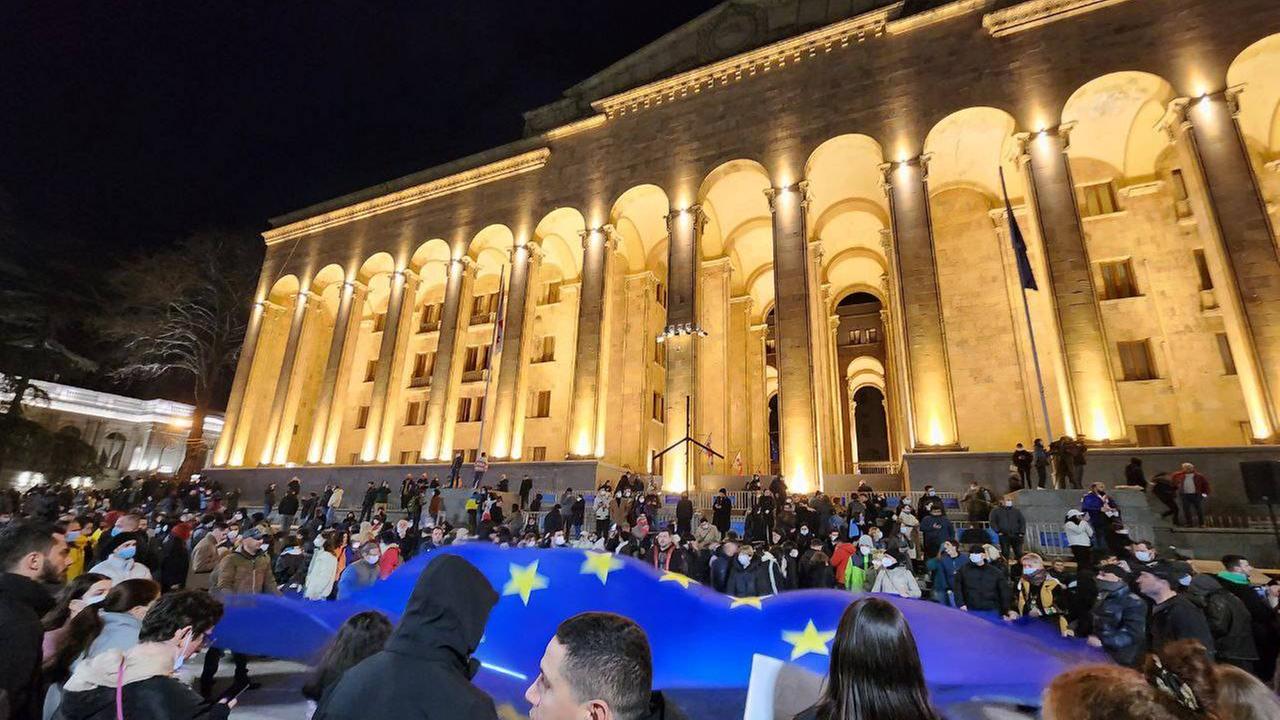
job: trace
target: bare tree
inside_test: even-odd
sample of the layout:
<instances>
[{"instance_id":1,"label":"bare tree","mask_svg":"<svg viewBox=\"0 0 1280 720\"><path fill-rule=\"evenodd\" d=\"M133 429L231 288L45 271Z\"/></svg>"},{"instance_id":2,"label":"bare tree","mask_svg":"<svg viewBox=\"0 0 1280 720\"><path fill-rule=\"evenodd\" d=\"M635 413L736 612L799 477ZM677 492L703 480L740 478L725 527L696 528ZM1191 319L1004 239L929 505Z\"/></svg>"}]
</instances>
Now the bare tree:
<instances>
[{"instance_id":1,"label":"bare tree","mask_svg":"<svg viewBox=\"0 0 1280 720\"><path fill-rule=\"evenodd\" d=\"M203 423L213 403L224 389L240 350L261 260L258 243L247 237L225 232L205 232L191 236L169 249L144 255L126 263L110 275L110 287L115 305L99 323L105 336L118 342L116 362L110 376L119 381L177 380L186 385L195 408L184 458L177 475L184 479L200 468L208 451L203 436Z\"/></svg>"}]
</instances>

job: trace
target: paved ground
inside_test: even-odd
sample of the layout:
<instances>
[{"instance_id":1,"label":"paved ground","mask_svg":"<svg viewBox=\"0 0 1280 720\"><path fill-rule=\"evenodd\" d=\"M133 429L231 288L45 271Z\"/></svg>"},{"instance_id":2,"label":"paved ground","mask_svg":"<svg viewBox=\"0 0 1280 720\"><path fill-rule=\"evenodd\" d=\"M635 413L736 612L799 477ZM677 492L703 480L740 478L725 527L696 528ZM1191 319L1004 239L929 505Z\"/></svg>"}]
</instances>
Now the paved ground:
<instances>
[{"instance_id":1,"label":"paved ground","mask_svg":"<svg viewBox=\"0 0 1280 720\"><path fill-rule=\"evenodd\" d=\"M308 704L302 696L300 690L309 668L301 664L287 661L265 660L250 663L250 673L254 680L263 684L260 689L247 691L241 696L230 717L236 720L307 720L309 716ZM234 666L228 657L221 663L216 690L222 690L230 684ZM203 654L190 659L188 666L198 669L203 665Z\"/></svg>"}]
</instances>

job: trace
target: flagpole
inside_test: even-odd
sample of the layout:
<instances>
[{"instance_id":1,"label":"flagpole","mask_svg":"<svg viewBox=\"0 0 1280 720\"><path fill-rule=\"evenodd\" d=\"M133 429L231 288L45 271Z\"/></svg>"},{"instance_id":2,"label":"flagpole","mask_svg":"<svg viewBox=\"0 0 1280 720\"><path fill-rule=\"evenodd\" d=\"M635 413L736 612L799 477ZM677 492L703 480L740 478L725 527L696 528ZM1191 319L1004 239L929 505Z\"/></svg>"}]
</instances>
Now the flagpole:
<instances>
[{"instance_id":1,"label":"flagpole","mask_svg":"<svg viewBox=\"0 0 1280 720\"><path fill-rule=\"evenodd\" d=\"M1029 308L1026 283L1022 279L1022 273L1019 269L1019 285L1032 355L1042 412L1046 431L1045 442L1052 442L1054 437L1051 427L1051 423L1035 337L1034 326ZM1008 197L1003 168L999 167L999 174L1002 192L1006 205L1006 210L1011 229L1015 220L1012 207ZM1018 260L1015 256L1015 265Z\"/></svg>"},{"instance_id":2,"label":"flagpole","mask_svg":"<svg viewBox=\"0 0 1280 720\"><path fill-rule=\"evenodd\" d=\"M488 400L494 365L496 361L495 352L498 348L499 330L502 325L501 320L505 313L506 300L505 273L506 266L504 265L501 270L499 285L499 303L495 314L493 331L491 335L489 366L485 372L485 385L482 403ZM481 414L478 441L478 452L483 452L485 443L484 431L491 408L486 407Z\"/></svg>"}]
</instances>

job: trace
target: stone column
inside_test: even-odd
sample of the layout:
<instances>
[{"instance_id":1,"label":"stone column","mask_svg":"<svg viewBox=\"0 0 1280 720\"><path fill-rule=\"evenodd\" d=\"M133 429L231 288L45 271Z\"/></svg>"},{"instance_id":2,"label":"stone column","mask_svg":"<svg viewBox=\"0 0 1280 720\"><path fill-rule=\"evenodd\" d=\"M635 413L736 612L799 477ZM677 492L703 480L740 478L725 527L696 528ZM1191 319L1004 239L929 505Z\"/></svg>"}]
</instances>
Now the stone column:
<instances>
[{"instance_id":1,"label":"stone column","mask_svg":"<svg viewBox=\"0 0 1280 720\"><path fill-rule=\"evenodd\" d=\"M224 416L224 424L215 451L214 464L218 466L226 465L229 459L234 438L241 416L246 390L256 351L268 301L263 300L254 303L246 329L243 343Z\"/></svg>"},{"instance_id":2,"label":"stone column","mask_svg":"<svg viewBox=\"0 0 1280 720\"><path fill-rule=\"evenodd\" d=\"M387 462L382 456L384 419L389 415L394 419L394 412L389 412L389 405L398 394L391 391L393 371L397 369L397 354L402 367L404 350L400 345L401 336L407 336L407 326L413 311L413 301L416 278L410 270L398 270L392 276L373 386L368 421L364 432L361 459L367 462Z\"/></svg>"},{"instance_id":3,"label":"stone column","mask_svg":"<svg viewBox=\"0 0 1280 720\"><path fill-rule=\"evenodd\" d=\"M406 359L413 332L412 324L416 306L417 290L421 277L409 270L403 270L401 283L402 288L398 299L398 312L392 314L390 304L382 345L383 349L391 348L390 357L380 355L380 362L373 390L373 407L379 404L379 386L377 381L385 371L388 382L382 392L382 411L378 428L375 461L381 463L390 463L396 430L401 424L403 399L407 381L406 374ZM395 336L389 342L386 333L391 333ZM397 299L393 291L392 302Z\"/></svg>"},{"instance_id":4,"label":"stone column","mask_svg":"<svg viewBox=\"0 0 1280 720\"><path fill-rule=\"evenodd\" d=\"M584 231L581 235L584 253L577 337L575 355L568 452L570 457L593 458L603 453L603 447L597 447L597 422L599 418L602 362L602 336L610 258L617 245L617 239L612 226L605 226Z\"/></svg>"},{"instance_id":5,"label":"stone column","mask_svg":"<svg viewBox=\"0 0 1280 720\"><path fill-rule=\"evenodd\" d=\"M261 420L259 413L254 411L254 400L261 393L269 393L271 390L260 387L265 382L272 383L267 387L274 388L277 377L267 377L268 368L260 366L265 362L271 362L272 351L271 344L278 341L278 333L274 332L273 318L279 318L287 311L284 307L268 301L262 301L261 305L263 312L257 332L256 350L247 368L248 374L230 450L229 464L236 467L245 465L251 436L262 430L254 425Z\"/></svg>"},{"instance_id":6,"label":"stone column","mask_svg":"<svg viewBox=\"0 0 1280 720\"><path fill-rule=\"evenodd\" d=\"M1039 281L1055 301L1062 349L1078 434L1095 441L1125 441L1127 432L1112 369L1109 344L1101 318L1088 250L1076 202L1074 183L1067 155L1069 127L1054 132L1046 131L1022 138L1025 144L1023 160L1028 179L1029 206L1034 210L1048 268L1047 277Z\"/></svg>"},{"instance_id":7,"label":"stone column","mask_svg":"<svg viewBox=\"0 0 1280 720\"><path fill-rule=\"evenodd\" d=\"M909 384L913 450L960 449L955 413L930 217L927 180L927 155L882 166L892 222L896 283L901 302L905 375Z\"/></svg>"},{"instance_id":8,"label":"stone column","mask_svg":"<svg viewBox=\"0 0 1280 720\"><path fill-rule=\"evenodd\" d=\"M750 453L744 456L745 472L749 475L758 470L763 474L769 473L771 461L769 454L768 406L766 375L766 363L765 340L768 325L761 323L749 326L745 350L747 365L747 396L750 413Z\"/></svg>"},{"instance_id":9,"label":"stone column","mask_svg":"<svg viewBox=\"0 0 1280 720\"><path fill-rule=\"evenodd\" d=\"M307 457L309 463L316 464L320 463L333 464L336 459L336 448L341 426L343 392L347 391L352 359L354 354L364 299L368 289L366 285L348 280L343 285L336 314L333 333L322 379L315 414L315 421Z\"/></svg>"},{"instance_id":10,"label":"stone column","mask_svg":"<svg viewBox=\"0 0 1280 720\"><path fill-rule=\"evenodd\" d=\"M894 274L890 271L881 275L880 284L882 295L886 300L882 305L880 319L885 332L886 416L889 429L891 460L900 461L907 450L915 446L913 414L906 362L906 352L903 338L905 334L901 325L901 314L902 301ZM896 267L891 230L886 228L881 230L881 244L889 268Z\"/></svg>"},{"instance_id":11,"label":"stone column","mask_svg":"<svg viewBox=\"0 0 1280 720\"><path fill-rule=\"evenodd\" d=\"M695 464L700 467L694 478L704 474L729 474L733 450L729 441L729 412L730 390L725 381L730 367L730 329L729 324L731 264L728 257L701 263L700 300L697 313L700 326L707 335L693 341L699 344L697 355L696 421L698 428L697 438L725 456L723 460L715 457L709 467L705 453L699 453ZM673 407L678 414L681 408Z\"/></svg>"},{"instance_id":12,"label":"stone column","mask_svg":"<svg viewBox=\"0 0 1280 720\"><path fill-rule=\"evenodd\" d=\"M314 320L320 297L309 291L302 291L294 296L294 306L279 377L276 385L260 461L261 464L284 464L292 434L293 417L288 411L292 400L292 407L296 409L296 400L302 379L299 369L299 350L304 333Z\"/></svg>"},{"instance_id":13,"label":"stone column","mask_svg":"<svg viewBox=\"0 0 1280 720\"><path fill-rule=\"evenodd\" d=\"M807 183L801 182L791 186L766 189L772 215L779 396L779 417L782 472L791 488L800 492L808 492L822 487L822 467L815 409L814 364L812 354L812 323L810 303L810 264L807 236Z\"/></svg>"},{"instance_id":14,"label":"stone column","mask_svg":"<svg viewBox=\"0 0 1280 720\"><path fill-rule=\"evenodd\" d=\"M702 331L699 314L699 241L705 218L700 206L694 205L689 208L670 212L666 218L668 234L668 268L667 323L660 340L665 343L666 371L664 426L665 445L669 446L683 439L687 432L701 441L705 441L700 426L701 410L698 391L699 361L699 338ZM662 457L665 490L677 491L697 489L702 467L695 457L689 455L691 448L683 443Z\"/></svg>"},{"instance_id":15,"label":"stone column","mask_svg":"<svg viewBox=\"0 0 1280 720\"><path fill-rule=\"evenodd\" d=\"M1183 97L1172 101L1164 125L1179 151L1197 224L1205 243L1205 254L1249 417L1253 437L1258 441L1280 442L1277 426L1280 416L1276 393L1280 385L1280 264L1267 210L1255 180L1249 157L1234 119L1238 114L1238 88L1192 100Z\"/></svg>"},{"instance_id":16,"label":"stone column","mask_svg":"<svg viewBox=\"0 0 1280 720\"><path fill-rule=\"evenodd\" d=\"M452 417L445 417L451 398L456 392L453 388L455 377L460 378L461 357L466 345L458 340L465 332L469 319L463 311L463 301L469 298L477 266L466 256L450 261L441 319L441 323L427 404L426 426L421 455L426 461L451 460L448 448L444 447L446 422L454 422Z\"/></svg>"},{"instance_id":17,"label":"stone column","mask_svg":"<svg viewBox=\"0 0 1280 720\"><path fill-rule=\"evenodd\" d=\"M810 263L808 275L810 285L808 289L811 346L810 359L813 376L815 425L818 437L818 454L823 475L837 472L833 464L837 455L832 443L834 435L829 408L831 393L827 330L826 323L827 285L824 281L822 269L824 250L820 240L811 240L808 244L808 256Z\"/></svg>"},{"instance_id":18,"label":"stone column","mask_svg":"<svg viewBox=\"0 0 1280 720\"><path fill-rule=\"evenodd\" d=\"M727 472L731 474L735 472L734 459L740 452L743 471L749 472L752 461L751 414L756 400L751 393L751 320L752 298L748 295L729 298L729 316L730 326L728 335L725 385L728 401L728 432L725 455Z\"/></svg>"},{"instance_id":19,"label":"stone column","mask_svg":"<svg viewBox=\"0 0 1280 720\"><path fill-rule=\"evenodd\" d=\"M847 380L845 384L845 390L847 397L846 411L849 418L849 430L848 434L849 440L850 457L855 473L859 457L856 434L856 416L857 402L854 398L855 389L853 388L851 380Z\"/></svg>"},{"instance_id":20,"label":"stone column","mask_svg":"<svg viewBox=\"0 0 1280 720\"><path fill-rule=\"evenodd\" d=\"M534 314L528 310L536 299L529 291L531 277L535 279L543 254L537 243L530 241L511 250L511 273L509 278L501 353L493 361L497 363L498 374L491 418L492 432L489 446L491 459L511 458L515 408L526 355L523 341Z\"/></svg>"}]
</instances>

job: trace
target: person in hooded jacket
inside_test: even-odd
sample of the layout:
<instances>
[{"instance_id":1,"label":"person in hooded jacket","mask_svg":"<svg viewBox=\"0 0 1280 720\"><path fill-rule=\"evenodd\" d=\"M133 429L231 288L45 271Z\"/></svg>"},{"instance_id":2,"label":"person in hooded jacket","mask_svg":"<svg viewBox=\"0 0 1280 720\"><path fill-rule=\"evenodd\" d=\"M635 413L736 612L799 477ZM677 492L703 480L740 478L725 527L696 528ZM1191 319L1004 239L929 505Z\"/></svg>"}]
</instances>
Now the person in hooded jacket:
<instances>
[{"instance_id":1,"label":"person in hooded jacket","mask_svg":"<svg viewBox=\"0 0 1280 720\"><path fill-rule=\"evenodd\" d=\"M786 580L784 571L778 559L781 554L781 549L770 550L762 548L755 556L758 561L755 575L756 593L760 596L775 595L786 589Z\"/></svg>"},{"instance_id":2,"label":"person in hooded jacket","mask_svg":"<svg viewBox=\"0 0 1280 720\"><path fill-rule=\"evenodd\" d=\"M993 612L1005 616L1011 609L1011 592L1006 571L1000 569L998 565L989 562L983 546L974 544L969 549L969 562L955 572L955 596L961 609L980 612Z\"/></svg>"},{"instance_id":3,"label":"person in hooded jacket","mask_svg":"<svg viewBox=\"0 0 1280 720\"><path fill-rule=\"evenodd\" d=\"M881 571L877 573L871 592L890 594L905 598L918 598L922 595L918 582L908 567L900 563L894 555L886 553L879 559Z\"/></svg>"},{"instance_id":4,"label":"person in hooded jacket","mask_svg":"<svg viewBox=\"0 0 1280 720\"><path fill-rule=\"evenodd\" d=\"M319 702L313 720L363 720L372 716L410 720L495 720L498 716L492 697L470 683L480 664L472 657L499 596L480 571L458 555L443 554L432 559L419 578L400 621L384 649L343 673L341 680Z\"/></svg>"},{"instance_id":5,"label":"person in hooded jacket","mask_svg":"<svg viewBox=\"0 0 1280 720\"><path fill-rule=\"evenodd\" d=\"M810 541L810 552L806 554L800 565L800 588L830 589L836 587L834 571L830 561L830 557L822 550L822 539L816 537Z\"/></svg>"}]
</instances>

